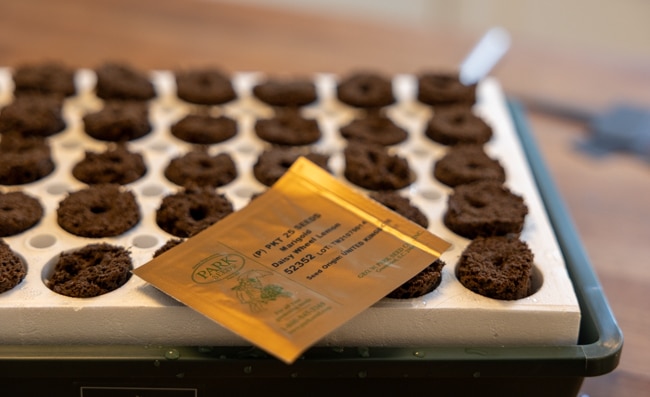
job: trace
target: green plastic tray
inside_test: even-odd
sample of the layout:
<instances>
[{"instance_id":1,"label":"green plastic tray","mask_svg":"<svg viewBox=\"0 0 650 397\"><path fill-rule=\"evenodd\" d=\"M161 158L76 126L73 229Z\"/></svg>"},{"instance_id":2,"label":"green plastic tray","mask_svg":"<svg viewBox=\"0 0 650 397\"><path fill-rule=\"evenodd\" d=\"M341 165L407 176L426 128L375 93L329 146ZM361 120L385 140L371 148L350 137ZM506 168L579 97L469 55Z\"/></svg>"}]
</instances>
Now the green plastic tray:
<instances>
[{"instance_id":1,"label":"green plastic tray","mask_svg":"<svg viewBox=\"0 0 650 397\"><path fill-rule=\"evenodd\" d=\"M132 396L283 395L327 395L380 392L384 394L429 391L438 395L461 395L576 396L584 379L613 371L618 364L623 344L623 337L568 214L544 164L530 131L521 104L510 101L510 111L563 254L579 300L582 316L578 344L570 346L529 347L417 346L410 348L379 348L373 347L341 348L317 347L311 349L292 365L287 365L253 347L211 347L80 345L17 346L0 344L0 390L11 396Z\"/></svg>"}]
</instances>

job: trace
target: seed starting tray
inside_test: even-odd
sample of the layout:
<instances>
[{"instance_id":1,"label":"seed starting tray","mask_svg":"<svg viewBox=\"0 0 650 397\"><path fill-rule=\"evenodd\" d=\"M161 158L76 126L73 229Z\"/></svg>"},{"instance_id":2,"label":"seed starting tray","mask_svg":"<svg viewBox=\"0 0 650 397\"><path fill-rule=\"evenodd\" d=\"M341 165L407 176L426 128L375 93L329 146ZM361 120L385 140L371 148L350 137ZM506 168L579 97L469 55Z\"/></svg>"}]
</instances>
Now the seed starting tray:
<instances>
[{"instance_id":1,"label":"seed starting tray","mask_svg":"<svg viewBox=\"0 0 650 397\"><path fill-rule=\"evenodd\" d=\"M117 290L94 298L72 298L53 293L45 285L59 253L101 241L129 248L135 268L150 260L154 251L171 237L155 224L155 214L164 196L182 189L164 178L163 171L171 159L187 152L192 147L171 135L169 126L196 107L179 100L175 95L173 74L161 71L151 74L159 96L150 102L151 134L129 143L129 150L143 154L148 170L143 178L124 187L136 195L142 214L141 222L128 232L113 238L90 239L74 236L57 225L56 209L67 193L86 187L71 175L72 166L82 159L86 150L103 151L107 144L86 136L81 116L102 107L102 103L94 94L94 73L81 69L77 75L79 95L66 100L63 110L67 129L49 138L56 169L52 174L34 183L5 189L19 189L40 199L45 209L44 218L36 227L5 240L28 263L28 275L19 286L0 295L0 310L3 320L0 336L5 343L23 344L72 343L94 343L181 344L188 341L200 345L242 345L243 339L168 297L135 276ZM505 102L495 81L486 79L478 88L475 112L494 128L494 136L486 145L486 151L506 168L506 186L523 197L529 209L521 239L528 243L535 256L534 283L537 293L516 301L503 301L483 297L463 287L454 275L456 261L469 241L448 230L441 222L450 190L432 177L434 161L445 153L446 147L429 140L423 132L432 110L414 99L416 88L413 76L396 76L394 83L397 103L385 109L390 117L409 132L409 139L390 149L407 159L416 176L415 182L400 192L425 213L430 223L429 230L454 245L441 258L446 262L440 286L431 293L419 298L406 300L384 299L320 341L325 346L402 346L414 344L545 345L568 345L576 342L580 323L580 310L558 245L511 122ZM212 114L224 114L236 120L239 131L234 138L210 147L210 153L227 152L234 159L239 175L233 182L216 189L227 196L236 210L248 204L252 195L266 189L252 174L252 166L268 144L256 137L253 128L256 118L273 116L273 110L250 95L252 86L263 76L259 74L235 74L232 80L240 98L227 105L211 107ZM311 148L329 155L332 173L344 181L342 151L346 143L337 130L355 117L356 110L337 101L335 96L336 76L320 75L315 78L320 99L317 104L303 108L304 116L317 119L324 136ZM2 96L4 103L11 97L6 89Z\"/></svg>"},{"instance_id":2,"label":"seed starting tray","mask_svg":"<svg viewBox=\"0 0 650 397\"><path fill-rule=\"evenodd\" d=\"M64 102L67 129L49 139L57 169L43 180L16 187L0 187L3 191L22 190L42 200L46 215L36 227L4 240L28 262L28 274L21 284L0 296L0 386L21 395L71 395L94 396L149 395L192 396L231 393L242 395L276 392L285 395L330 395L344 389L352 393L421 391L425 388L460 395L499 393L507 395L576 395L584 377L601 375L617 367L623 339L573 227L530 136L520 106L505 99L497 82L489 78L479 84L475 112L493 126L495 135L484 147L506 167L508 188L523 196L530 210L521 236L535 253L535 294L517 301L500 301L483 297L464 288L454 276L455 262L469 241L454 234L441 223L450 189L432 178L433 163L447 150L424 136L424 126L432 111L414 99L416 79L409 75L394 76L397 103L386 110L392 119L410 132L409 140L390 149L407 158L418 179L402 192L429 217L429 230L454 244L441 258L446 261L441 285L429 295L409 300L382 300L327 337L289 367L170 298L134 276L120 289L95 298L68 298L52 292L44 285L57 254L99 241L129 247L135 267L147 262L155 250L171 237L155 225L155 212L163 196L181 189L164 178L163 170L171 158L185 153L191 146L170 135L168 125L195 107L175 98L173 75L165 71L151 73L159 96L150 102L150 117L154 127L150 135L129 143L129 149L143 154L148 168L146 176L126 187L135 193L142 212L140 224L120 237L99 239L78 238L64 231L56 224L56 208L67 193L85 187L71 176L71 167L82 158L85 150L102 151L106 145L84 134L81 116L102 106L93 93L94 75L89 69L77 71L78 94ZM238 166L239 178L217 191L224 192L237 209L247 205L251 195L266 189L253 178L251 167L266 144L255 137L253 126L255 118L271 116L272 110L250 96L251 87L265 76L253 72L232 75L240 99L210 111L236 118L239 128L237 137L209 149L231 153ZM352 119L356 111L335 100L336 75L316 75L319 103L303 108L304 115L317 118L324 137L312 147L331 156L329 166L341 180L344 164L340 152L346 143L338 134L338 128ZM0 70L0 107L10 103L12 86L9 68Z\"/></svg>"}]
</instances>

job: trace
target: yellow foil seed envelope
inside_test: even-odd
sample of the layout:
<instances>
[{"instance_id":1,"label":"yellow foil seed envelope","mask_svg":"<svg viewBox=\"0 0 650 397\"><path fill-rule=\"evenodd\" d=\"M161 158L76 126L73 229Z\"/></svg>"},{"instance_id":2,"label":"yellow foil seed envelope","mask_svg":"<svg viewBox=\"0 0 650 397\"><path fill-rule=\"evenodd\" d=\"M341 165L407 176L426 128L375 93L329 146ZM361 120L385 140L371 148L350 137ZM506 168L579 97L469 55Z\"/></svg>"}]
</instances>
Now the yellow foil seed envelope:
<instances>
[{"instance_id":1,"label":"yellow foil seed envelope","mask_svg":"<svg viewBox=\"0 0 650 397\"><path fill-rule=\"evenodd\" d=\"M186 241L136 269L134 273L164 292L287 363L291 363L311 345L373 304L431 264L448 248L449 244L380 204L351 189L305 158L299 158L278 182L246 206Z\"/></svg>"}]
</instances>

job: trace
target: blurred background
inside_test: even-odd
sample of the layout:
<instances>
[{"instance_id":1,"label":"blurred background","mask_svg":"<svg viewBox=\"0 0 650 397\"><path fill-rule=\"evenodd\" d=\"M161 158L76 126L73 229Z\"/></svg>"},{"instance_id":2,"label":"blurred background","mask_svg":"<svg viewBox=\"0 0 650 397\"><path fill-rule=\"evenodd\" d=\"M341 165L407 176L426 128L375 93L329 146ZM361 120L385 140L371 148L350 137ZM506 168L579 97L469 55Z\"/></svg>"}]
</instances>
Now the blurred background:
<instances>
[{"instance_id":1,"label":"blurred background","mask_svg":"<svg viewBox=\"0 0 650 397\"><path fill-rule=\"evenodd\" d=\"M406 26L415 29L447 28L461 29L471 32L482 32L494 25L503 26L515 36L537 41L569 50L579 48L606 52L614 56L650 59L650 1L644 0L549 0L545 1L527 0L344 0L211 0L226 2L246 3L306 12L367 19L382 23Z\"/></svg>"}]
</instances>

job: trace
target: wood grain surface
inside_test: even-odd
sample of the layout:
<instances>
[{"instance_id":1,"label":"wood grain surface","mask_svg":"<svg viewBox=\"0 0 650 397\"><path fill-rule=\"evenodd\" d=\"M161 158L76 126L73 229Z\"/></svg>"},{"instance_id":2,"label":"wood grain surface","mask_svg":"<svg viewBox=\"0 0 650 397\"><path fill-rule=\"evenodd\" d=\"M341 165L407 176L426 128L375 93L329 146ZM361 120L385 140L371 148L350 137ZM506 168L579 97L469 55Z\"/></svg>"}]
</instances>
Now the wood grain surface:
<instances>
[{"instance_id":1,"label":"wood grain surface","mask_svg":"<svg viewBox=\"0 0 650 397\"><path fill-rule=\"evenodd\" d=\"M107 60L124 60L141 69L170 69L214 64L228 71L254 70L295 75L322 72L343 73L358 69L371 69L388 73L413 73L424 70L455 68L478 37L468 33L432 28L425 31L380 25L355 19L336 19L314 15L303 15L207 1L157 0L97 0L93 1L3 0L0 4L0 66L14 66L29 61L60 60L73 67L93 67ZM620 365L610 374L585 380L581 393L590 396L643 396L650 390L650 337L650 301L644 293L650 282L650 164L625 153L596 158L575 149L576 142L587 137L586 125L529 110L528 120L546 163L563 198L624 334L625 344ZM613 59L606 54L581 51L560 51L516 36L509 54L494 72L509 96L525 98L540 97L601 112L621 99L650 108L650 59Z\"/></svg>"}]
</instances>

